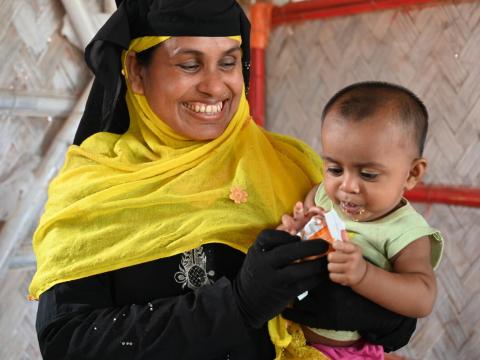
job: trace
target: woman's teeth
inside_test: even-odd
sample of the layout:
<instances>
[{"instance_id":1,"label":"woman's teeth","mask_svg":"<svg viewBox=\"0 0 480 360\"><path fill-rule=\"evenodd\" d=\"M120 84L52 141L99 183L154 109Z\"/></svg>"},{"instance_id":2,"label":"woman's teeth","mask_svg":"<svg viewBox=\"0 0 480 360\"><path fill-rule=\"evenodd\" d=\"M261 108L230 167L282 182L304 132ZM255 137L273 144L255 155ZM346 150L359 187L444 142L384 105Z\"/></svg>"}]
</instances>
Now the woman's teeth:
<instances>
[{"instance_id":1,"label":"woman's teeth","mask_svg":"<svg viewBox=\"0 0 480 360\"><path fill-rule=\"evenodd\" d=\"M204 113L209 115L216 114L222 111L223 105L223 103L224 102L220 101L216 104L212 104L194 103L184 103L184 106L188 108L188 109L197 113Z\"/></svg>"}]
</instances>

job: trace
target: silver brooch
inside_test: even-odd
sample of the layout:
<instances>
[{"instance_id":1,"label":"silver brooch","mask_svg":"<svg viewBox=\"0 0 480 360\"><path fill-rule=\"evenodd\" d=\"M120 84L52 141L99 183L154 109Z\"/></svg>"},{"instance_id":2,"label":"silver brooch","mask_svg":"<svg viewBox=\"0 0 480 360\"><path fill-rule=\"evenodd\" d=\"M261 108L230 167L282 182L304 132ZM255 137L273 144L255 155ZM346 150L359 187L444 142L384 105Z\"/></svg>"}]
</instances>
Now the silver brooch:
<instances>
[{"instance_id":1,"label":"silver brooch","mask_svg":"<svg viewBox=\"0 0 480 360\"><path fill-rule=\"evenodd\" d=\"M174 274L174 278L176 282L182 284L183 290L186 286L193 290L197 289L205 285L212 284L214 280L210 279L216 273L212 270L207 272L206 265L207 259L202 246L197 248L183 253L180 266L179 264L179 271Z\"/></svg>"}]
</instances>

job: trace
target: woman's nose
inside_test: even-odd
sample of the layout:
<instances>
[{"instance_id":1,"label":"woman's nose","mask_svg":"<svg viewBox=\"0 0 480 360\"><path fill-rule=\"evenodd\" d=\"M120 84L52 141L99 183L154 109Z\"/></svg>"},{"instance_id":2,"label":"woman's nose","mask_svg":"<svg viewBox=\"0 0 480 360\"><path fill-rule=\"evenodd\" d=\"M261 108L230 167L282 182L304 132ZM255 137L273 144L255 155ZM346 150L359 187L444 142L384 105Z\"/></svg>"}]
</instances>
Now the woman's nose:
<instances>
[{"instance_id":1,"label":"woman's nose","mask_svg":"<svg viewBox=\"0 0 480 360\"><path fill-rule=\"evenodd\" d=\"M224 78L224 75L218 70L211 70L209 71L205 71L202 78L197 87L200 92L206 95L220 99L222 99L228 91L228 87Z\"/></svg>"},{"instance_id":2,"label":"woman's nose","mask_svg":"<svg viewBox=\"0 0 480 360\"><path fill-rule=\"evenodd\" d=\"M357 180L354 176L348 174L344 174L341 185L340 186L340 190L345 191L343 192L357 194L360 192L359 184Z\"/></svg>"}]
</instances>

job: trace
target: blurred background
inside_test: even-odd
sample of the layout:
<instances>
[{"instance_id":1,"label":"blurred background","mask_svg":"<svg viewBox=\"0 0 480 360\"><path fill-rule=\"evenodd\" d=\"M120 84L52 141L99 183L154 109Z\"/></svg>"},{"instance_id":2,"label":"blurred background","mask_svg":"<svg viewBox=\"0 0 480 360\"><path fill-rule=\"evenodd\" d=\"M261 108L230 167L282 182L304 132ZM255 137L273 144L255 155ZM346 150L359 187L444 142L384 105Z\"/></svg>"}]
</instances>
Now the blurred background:
<instances>
[{"instance_id":1,"label":"blurred background","mask_svg":"<svg viewBox=\"0 0 480 360\"><path fill-rule=\"evenodd\" d=\"M262 49L264 91L256 82L252 91L265 102L259 106L256 99L252 110L269 130L298 137L320 151L320 115L325 102L340 88L357 81L380 80L398 83L413 90L425 102L430 113L430 127L425 153L429 166L425 184L468 189L469 206L422 201L413 204L433 226L441 230L446 238L444 258L437 272L439 292L434 312L427 318L420 320L414 337L408 346L397 353L409 359L480 359L480 212L477 201L480 178L480 1L376 0L335 0L291 1L262 1L271 6L271 27ZM41 359L34 329L37 302L27 300L27 289L36 267L30 240L47 197L47 185L62 164L65 151L72 141L90 84L91 75L83 60L83 48L115 7L113 0L0 0L0 58L3 64L0 68L0 360ZM240 1L249 14L261 2L245 1Z\"/></svg>"}]
</instances>

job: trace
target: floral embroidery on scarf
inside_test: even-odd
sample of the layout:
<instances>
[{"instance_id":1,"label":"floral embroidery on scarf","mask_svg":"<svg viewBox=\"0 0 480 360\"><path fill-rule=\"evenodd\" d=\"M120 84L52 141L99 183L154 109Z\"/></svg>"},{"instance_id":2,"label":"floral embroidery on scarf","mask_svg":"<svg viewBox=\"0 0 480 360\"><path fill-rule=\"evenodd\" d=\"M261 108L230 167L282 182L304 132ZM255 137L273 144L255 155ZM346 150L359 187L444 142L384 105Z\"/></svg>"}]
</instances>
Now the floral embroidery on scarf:
<instances>
[{"instance_id":1,"label":"floral embroidery on scarf","mask_svg":"<svg viewBox=\"0 0 480 360\"><path fill-rule=\"evenodd\" d=\"M248 198L248 194L246 190L238 186L233 186L230 191L230 193L229 198L235 202L237 204L246 203Z\"/></svg>"}]
</instances>

